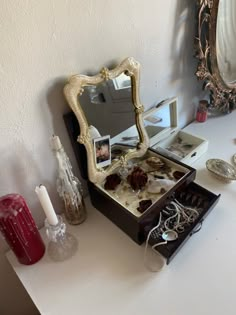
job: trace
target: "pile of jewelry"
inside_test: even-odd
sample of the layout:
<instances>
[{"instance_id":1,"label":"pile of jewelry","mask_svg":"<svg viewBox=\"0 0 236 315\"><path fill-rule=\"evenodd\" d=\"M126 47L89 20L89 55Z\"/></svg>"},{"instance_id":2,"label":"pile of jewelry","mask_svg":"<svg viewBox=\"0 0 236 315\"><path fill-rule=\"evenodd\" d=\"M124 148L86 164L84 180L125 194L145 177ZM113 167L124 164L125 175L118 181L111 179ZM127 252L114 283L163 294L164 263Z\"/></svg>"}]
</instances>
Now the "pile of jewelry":
<instances>
[{"instance_id":1,"label":"pile of jewelry","mask_svg":"<svg viewBox=\"0 0 236 315\"><path fill-rule=\"evenodd\" d=\"M148 244L151 244L151 249L155 252L157 247L165 245L167 246L165 250L161 253L167 252L167 257L174 248L173 246L172 249L167 245L171 242L174 246L174 241L175 241L182 237L185 237L192 228L193 223L198 219L202 212L208 205L208 200L204 196L193 193L195 192L186 191L182 191L178 196L173 198L172 201L161 210L158 224L151 229L148 234L146 241L145 249L144 254L144 263L147 268L152 272L156 272L161 270L165 263L163 262L161 267L155 264L151 265L148 259L147 252ZM197 233L197 230L193 231ZM166 257L165 255L161 258Z\"/></svg>"},{"instance_id":2,"label":"pile of jewelry","mask_svg":"<svg viewBox=\"0 0 236 315\"><path fill-rule=\"evenodd\" d=\"M150 239L152 244L153 249L160 245L165 244L169 241L173 241L177 239L181 233L183 233L194 223L201 213L205 206L206 201L202 198L194 194L182 192L177 200L176 198L171 201L160 213L159 221L157 225L149 232L147 239L147 245ZM184 200L185 204L181 203L180 201Z\"/></svg>"},{"instance_id":3,"label":"pile of jewelry","mask_svg":"<svg viewBox=\"0 0 236 315\"><path fill-rule=\"evenodd\" d=\"M196 220L199 215L200 211L200 209L193 208L187 207L183 205L176 199L172 201L171 200L170 204L163 209L160 214L160 223L158 227L151 233L153 233L152 238L158 238L158 239L162 237L163 233L174 231L178 234L183 233L186 229L188 227Z\"/></svg>"}]
</instances>

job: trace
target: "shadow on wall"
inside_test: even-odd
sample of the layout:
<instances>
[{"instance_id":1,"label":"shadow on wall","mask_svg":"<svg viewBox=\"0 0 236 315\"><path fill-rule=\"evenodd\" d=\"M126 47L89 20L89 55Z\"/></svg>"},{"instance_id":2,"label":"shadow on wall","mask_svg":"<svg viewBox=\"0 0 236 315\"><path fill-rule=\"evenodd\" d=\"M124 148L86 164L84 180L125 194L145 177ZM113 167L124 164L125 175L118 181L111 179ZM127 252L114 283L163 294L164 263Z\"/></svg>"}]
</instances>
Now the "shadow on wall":
<instances>
[{"instance_id":1,"label":"shadow on wall","mask_svg":"<svg viewBox=\"0 0 236 315\"><path fill-rule=\"evenodd\" d=\"M14 151L9 148L9 150L5 150L5 156L4 153L1 157L2 163L7 166L3 169L2 168L1 174L5 180L8 180L1 191L1 195L12 193L17 193L23 196L32 213L33 217L39 228L43 227L44 217L45 217L41 207L39 203L34 190L36 186L40 184L39 179L40 181L43 179L41 171L37 162L35 158L36 151L33 147L31 151L28 151L23 142L17 141L14 144ZM49 189L49 193L53 195L53 190ZM42 181L48 186L50 187L49 183ZM9 191L8 187L11 187L11 191ZM8 169L8 164L10 166Z\"/></svg>"},{"instance_id":2,"label":"shadow on wall","mask_svg":"<svg viewBox=\"0 0 236 315\"><path fill-rule=\"evenodd\" d=\"M196 31L196 27L197 13L196 6L192 1L186 0L177 1L175 20L173 31L173 35L171 49L171 59L173 60L172 67L172 72L171 76L172 84L177 84L181 93L183 100L183 105L191 100L189 104L192 110L189 114L189 119L195 116L196 107L197 107L199 99L208 98L207 92L202 90L202 83L198 82L195 74L197 67L197 61L194 56L194 38ZM189 48L192 42L192 53L189 53L190 49L186 49L187 45ZM199 95L199 97L193 97L188 93L191 92L195 95ZM181 110L179 114L181 115Z\"/></svg>"},{"instance_id":3,"label":"shadow on wall","mask_svg":"<svg viewBox=\"0 0 236 315\"><path fill-rule=\"evenodd\" d=\"M69 139L67 135L65 125L63 119L63 114L70 111L69 105L68 107L63 93L63 89L66 83L66 79L64 78L55 78L51 84L48 85L50 86L47 92L47 101L49 109L51 113L52 123L55 134L55 135L59 136L62 143L66 151L69 149L69 145L68 141Z\"/></svg>"},{"instance_id":4,"label":"shadow on wall","mask_svg":"<svg viewBox=\"0 0 236 315\"><path fill-rule=\"evenodd\" d=\"M17 155L13 155L11 163L12 178L14 178L14 185L16 188L16 192L21 194L25 198L27 196L26 202L28 206L31 211L33 217L39 228L43 227L44 215L42 209L39 204L37 200L36 195L34 190L36 186L40 184L38 181L42 178L42 174L40 170L36 161L34 160L33 153L34 152L30 153L23 144L18 143L19 148L18 151L19 153Z\"/></svg>"},{"instance_id":5,"label":"shadow on wall","mask_svg":"<svg viewBox=\"0 0 236 315\"><path fill-rule=\"evenodd\" d=\"M73 170L74 175L78 177L82 183L84 189L84 193L87 194L87 188L86 183L81 177L79 170L72 147L66 127L63 119L63 115L71 111L69 105L67 105L63 92L64 87L66 83L66 78L57 78L51 85L47 92L47 100L48 104L52 117L52 122L53 128L55 135L59 136L63 146L71 162Z\"/></svg>"},{"instance_id":6,"label":"shadow on wall","mask_svg":"<svg viewBox=\"0 0 236 315\"><path fill-rule=\"evenodd\" d=\"M0 302L0 315L17 315L21 314L28 315L38 315L40 314L36 308L36 307L32 301L16 275L13 271L6 258L3 252L0 255L0 279L4 281L0 281L0 288L1 296L0 301L4 301L4 303ZM14 284L14 288L12 287ZM20 314L19 312L20 309Z\"/></svg>"}]
</instances>

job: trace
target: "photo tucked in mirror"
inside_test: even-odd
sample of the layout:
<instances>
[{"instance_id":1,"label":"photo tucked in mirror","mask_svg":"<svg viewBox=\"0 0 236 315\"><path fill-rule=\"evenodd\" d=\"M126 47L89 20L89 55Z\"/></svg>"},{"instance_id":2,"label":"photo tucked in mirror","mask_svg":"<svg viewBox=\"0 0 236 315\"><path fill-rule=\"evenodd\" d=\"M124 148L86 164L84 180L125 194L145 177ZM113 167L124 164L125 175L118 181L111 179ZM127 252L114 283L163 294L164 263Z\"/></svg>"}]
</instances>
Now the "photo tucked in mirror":
<instances>
[{"instance_id":1,"label":"photo tucked in mirror","mask_svg":"<svg viewBox=\"0 0 236 315\"><path fill-rule=\"evenodd\" d=\"M109 165L111 162L111 150L110 141L110 137L109 135L107 136L101 137L94 139L94 151L97 167L103 167Z\"/></svg>"}]
</instances>

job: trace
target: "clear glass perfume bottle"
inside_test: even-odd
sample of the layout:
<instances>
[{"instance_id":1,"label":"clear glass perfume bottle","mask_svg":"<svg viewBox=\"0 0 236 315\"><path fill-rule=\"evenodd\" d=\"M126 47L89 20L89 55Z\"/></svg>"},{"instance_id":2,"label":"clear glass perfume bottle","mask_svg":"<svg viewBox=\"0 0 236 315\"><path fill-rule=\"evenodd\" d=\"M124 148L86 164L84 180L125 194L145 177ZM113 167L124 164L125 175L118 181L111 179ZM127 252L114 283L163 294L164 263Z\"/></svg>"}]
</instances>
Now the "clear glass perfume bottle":
<instances>
[{"instance_id":1,"label":"clear glass perfume bottle","mask_svg":"<svg viewBox=\"0 0 236 315\"><path fill-rule=\"evenodd\" d=\"M82 186L78 178L73 175L72 171L72 167L68 157L64 150L64 149L58 136L52 136L51 141L51 145L52 149L55 153L58 163L58 176L56 184L59 195L64 201L65 209L65 216L68 223L74 225L82 223L86 218L87 214L83 198Z\"/></svg>"}]
</instances>

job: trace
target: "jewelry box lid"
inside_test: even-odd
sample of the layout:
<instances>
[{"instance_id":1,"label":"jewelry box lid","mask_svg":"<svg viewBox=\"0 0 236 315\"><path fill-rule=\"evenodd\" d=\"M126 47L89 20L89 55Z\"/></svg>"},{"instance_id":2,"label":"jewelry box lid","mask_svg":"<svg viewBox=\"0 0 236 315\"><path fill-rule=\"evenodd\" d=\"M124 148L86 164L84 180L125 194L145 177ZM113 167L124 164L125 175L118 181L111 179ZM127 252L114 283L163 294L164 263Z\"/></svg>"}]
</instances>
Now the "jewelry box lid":
<instances>
[{"instance_id":1,"label":"jewelry box lid","mask_svg":"<svg viewBox=\"0 0 236 315\"><path fill-rule=\"evenodd\" d=\"M163 101L156 106L144 112L142 116L146 132L149 138L149 143L150 147L167 138L172 134L178 129L177 104L178 100L176 96ZM136 145L138 138L138 134L137 129L135 125L134 125L123 131L114 137L111 138L111 144L117 143L131 145Z\"/></svg>"},{"instance_id":2,"label":"jewelry box lid","mask_svg":"<svg viewBox=\"0 0 236 315\"><path fill-rule=\"evenodd\" d=\"M151 147L161 141L168 138L172 134L178 129L177 103L178 100L176 96L163 101L156 106L143 113L144 126L149 137L150 145Z\"/></svg>"}]
</instances>

